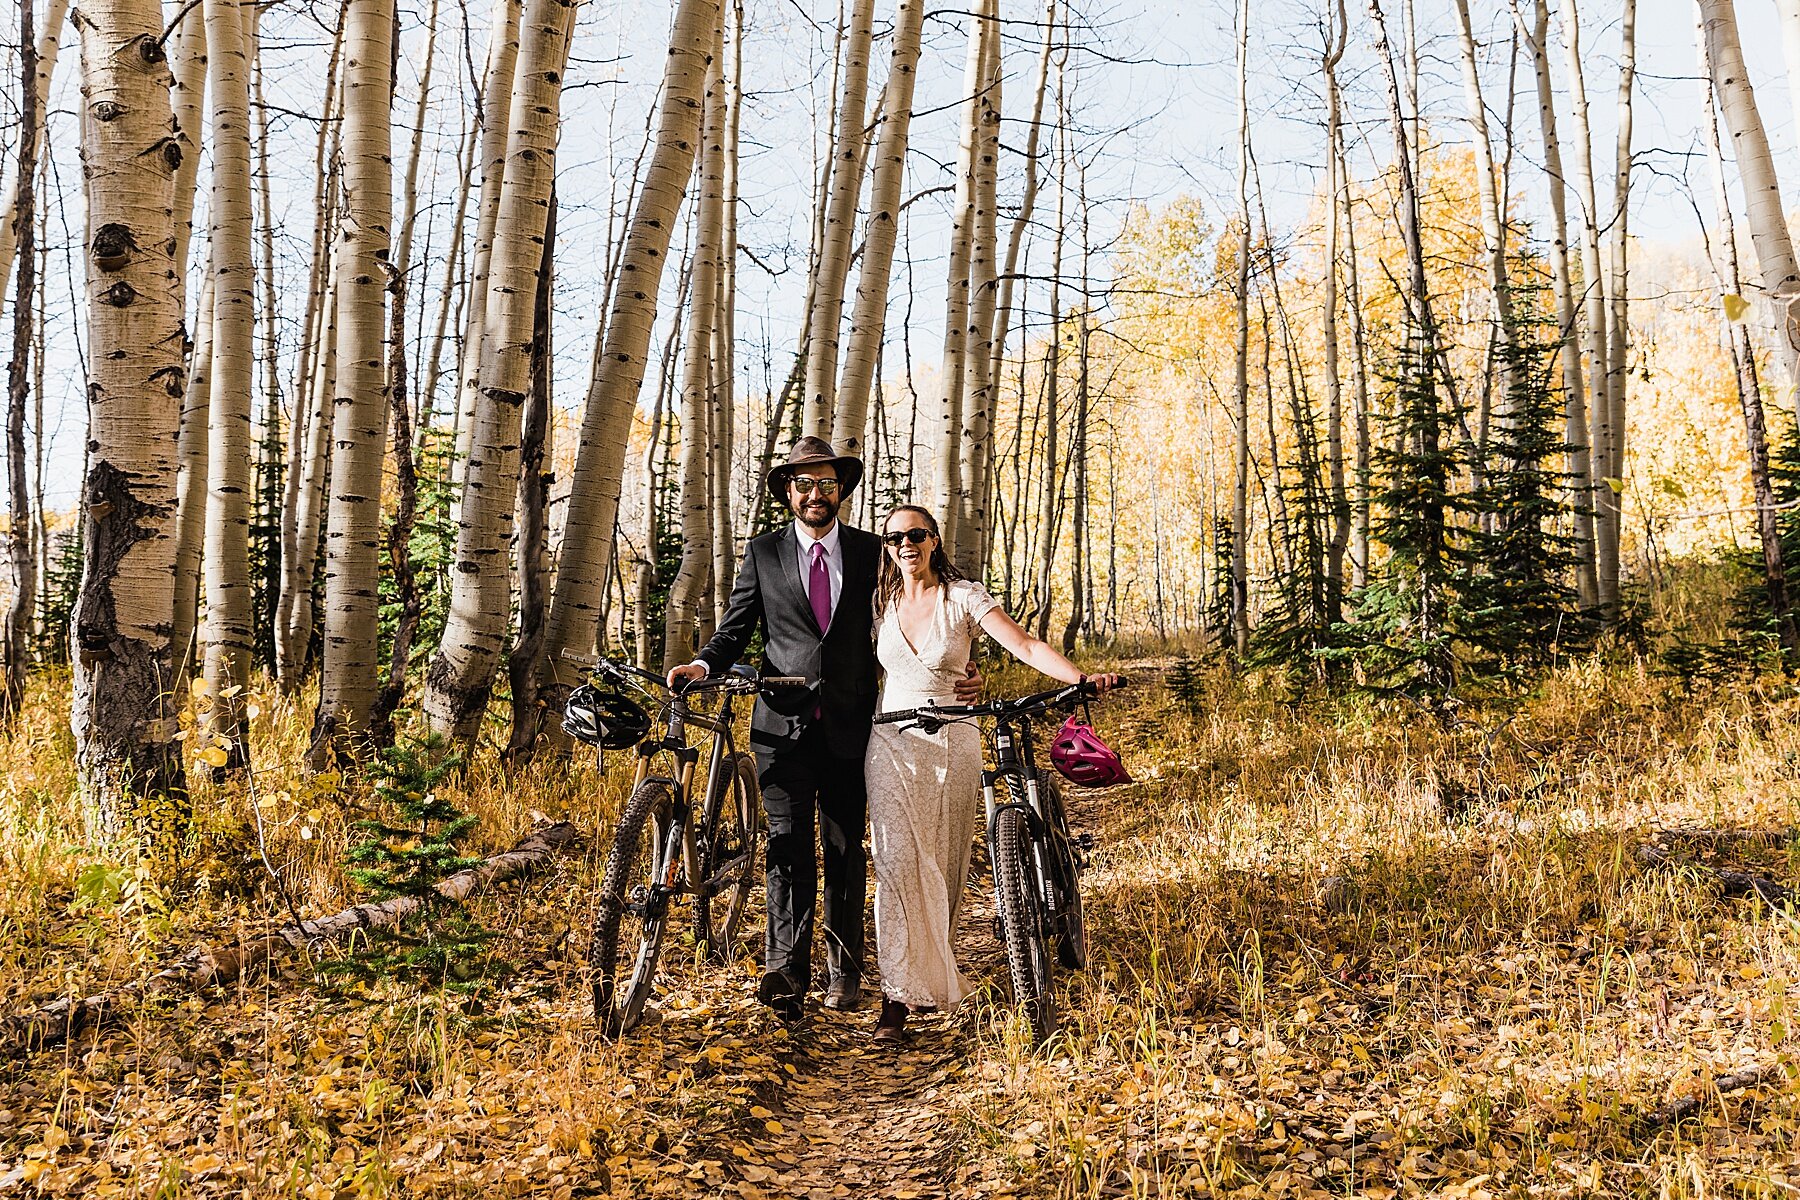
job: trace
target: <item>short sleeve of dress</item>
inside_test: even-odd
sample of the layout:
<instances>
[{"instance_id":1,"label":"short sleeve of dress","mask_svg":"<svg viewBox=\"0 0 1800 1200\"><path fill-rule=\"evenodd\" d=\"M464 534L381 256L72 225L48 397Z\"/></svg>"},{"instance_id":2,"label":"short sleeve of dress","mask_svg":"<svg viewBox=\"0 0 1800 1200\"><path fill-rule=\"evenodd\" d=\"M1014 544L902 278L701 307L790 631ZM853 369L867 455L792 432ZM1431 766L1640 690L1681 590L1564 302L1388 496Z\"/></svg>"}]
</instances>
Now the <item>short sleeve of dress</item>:
<instances>
[{"instance_id":1,"label":"short sleeve of dress","mask_svg":"<svg viewBox=\"0 0 1800 1200\"><path fill-rule=\"evenodd\" d=\"M999 602L980 584L967 580L959 580L952 585L950 599L957 610L961 612L970 636L976 639L982 634L981 622L991 612L1000 607Z\"/></svg>"}]
</instances>

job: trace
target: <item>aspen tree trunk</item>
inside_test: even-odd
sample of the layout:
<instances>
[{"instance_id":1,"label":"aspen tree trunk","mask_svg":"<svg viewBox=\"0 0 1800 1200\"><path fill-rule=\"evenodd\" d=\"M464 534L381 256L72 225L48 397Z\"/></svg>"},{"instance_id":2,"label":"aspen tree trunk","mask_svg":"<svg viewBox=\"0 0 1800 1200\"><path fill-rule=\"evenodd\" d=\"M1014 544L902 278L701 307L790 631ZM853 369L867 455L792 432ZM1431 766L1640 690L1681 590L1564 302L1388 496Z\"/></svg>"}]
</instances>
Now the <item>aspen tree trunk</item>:
<instances>
[{"instance_id":1,"label":"aspen tree trunk","mask_svg":"<svg viewBox=\"0 0 1800 1200\"><path fill-rule=\"evenodd\" d=\"M1800 652L1800 629L1796 623L1786 575L1777 498L1772 487L1766 415L1760 389L1754 348L1745 323L1727 321L1725 331L1735 370L1735 378L1746 431L1747 446L1770 609L1782 647L1791 655ZM1723 267L1715 254L1712 264L1723 296L1739 294L1742 286L1734 216L1730 202L1718 132L1719 116L1713 80L1714 74L1700 6L1696 5L1702 115L1713 176Z\"/></svg>"},{"instance_id":2,"label":"aspen tree trunk","mask_svg":"<svg viewBox=\"0 0 1800 1200\"><path fill-rule=\"evenodd\" d=\"M473 161L480 134L475 122L470 123L459 158L460 177L454 214L449 226L451 231L430 345L425 361L423 382L420 391L418 433L422 452L425 432L432 427L436 411L436 394L442 379L443 349L454 300L458 292L459 271L465 239L463 233L472 186Z\"/></svg>"},{"instance_id":3,"label":"aspen tree trunk","mask_svg":"<svg viewBox=\"0 0 1800 1200\"><path fill-rule=\"evenodd\" d=\"M184 154L174 178L176 240L173 255L178 306L182 309L188 347L187 386L182 403L179 435L174 620L170 636L174 661L173 690L178 697L186 696L190 674L197 665L196 629L208 475L208 417L210 398L211 313L214 294L210 250L203 268L198 305L191 328L187 323L187 273L197 195L197 178L206 121L206 82L209 69L203 5L197 4L178 20L170 63L173 73L173 115Z\"/></svg>"},{"instance_id":4,"label":"aspen tree trunk","mask_svg":"<svg viewBox=\"0 0 1800 1200\"><path fill-rule=\"evenodd\" d=\"M691 661L695 652L695 619L710 564L712 543L707 526L711 515L707 453L712 425L712 401L709 369L718 291L719 253L722 240L724 103L722 74L716 38L712 66L707 73L702 143L700 196L696 218L687 343L682 382L681 513L682 552L679 569L671 586L665 614L664 669Z\"/></svg>"},{"instance_id":5,"label":"aspen tree trunk","mask_svg":"<svg viewBox=\"0 0 1800 1200\"><path fill-rule=\"evenodd\" d=\"M735 439L735 313L738 231L740 131L743 94L742 81L743 0L732 0L731 54L725 80L726 110L724 121L722 228L712 376L714 439L713 453L712 576L713 627L723 620L733 582L737 552L732 511L732 468Z\"/></svg>"},{"instance_id":6,"label":"aspen tree trunk","mask_svg":"<svg viewBox=\"0 0 1800 1200\"><path fill-rule=\"evenodd\" d=\"M187 273L194 227L198 173L201 160L207 109L208 45L203 2L196 4L180 18L176 27L170 64L174 75L173 112L178 134L183 144L183 160L175 175L176 242L174 258L185 318Z\"/></svg>"},{"instance_id":7,"label":"aspen tree trunk","mask_svg":"<svg viewBox=\"0 0 1800 1200\"><path fill-rule=\"evenodd\" d=\"M520 589L518 639L508 657L512 726L504 761L514 765L527 761L534 754L543 725L539 668L549 588L548 515L551 452L552 304L557 198L553 187L542 247L534 301L531 386L522 419L520 455L518 558Z\"/></svg>"},{"instance_id":8,"label":"aspen tree trunk","mask_svg":"<svg viewBox=\"0 0 1800 1200\"><path fill-rule=\"evenodd\" d=\"M37 45L33 24L35 0L20 0L21 136L19 140L15 194L7 225L15 240L19 269L14 295L12 348L9 360L6 431L11 589L5 616L4 679L0 691L0 716L10 719L21 707L30 659L30 642L37 589L37 566L29 479L26 468L25 416L32 384L33 308L37 266L36 217L37 150L42 119L39 111Z\"/></svg>"},{"instance_id":9,"label":"aspen tree trunk","mask_svg":"<svg viewBox=\"0 0 1800 1200\"><path fill-rule=\"evenodd\" d=\"M828 438L833 427L841 318L853 236L864 170L866 102L875 0L853 0L847 35L842 95L837 110L824 234L811 296L812 312L807 323L811 334L807 349L804 429L807 434Z\"/></svg>"},{"instance_id":10,"label":"aspen tree trunk","mask_svg":"<svg viewBox=\"0 0 1800 1200\"><path fill-rule=\"evenodd\" d=\"M1345 182L1340 205L1345 239L1345 306L1350 326L1354 447L1353 487L1351 500L1352 526L1350 549L1352 591L1365 587L1369 581L1372 472L1371 409L1368 363L1368 340L1361 304L1360 275L1352 190L1348 184L1347 158L1341 128L1335 151L1337 175Z\"/></svg>"},{"instance_id":11,"label":"aspen tree trunk","mask_svg":"<svg viewBox=\"0 0 1800 1200\"><path fill-rule=\"evenodd\" d=\"M990 23L985 2L970 19L964 85L958 167L947 275L947 294L939 405L940 431L934 464L932 502L940 513L940 526L946 545L960 545L956 519L962 514L965 480L960 471L965 379L964 369L970 313L970 265L973 249L979 170L977 160L982 147L981 111Z\"/></svg>"},{"instance_id":12,"label":"aspen tree trunk","mask_svg":"<svg viewBox=\"0 0 1800 1200\"><path fill-rule=\"evenodd\" d=\"M507 565L518 488L521 411L531 388L536 301L553 184L562 81L578 0L531 0L521 25L508 138L487 279L478 393L473 413L448 617L438 649L427 674L422 706L433 730L464 746L475 738L494 683L510 610L510 581Z\"/></svg>"},{"instance_id":13,"label":"aspen tree trunk","mask_svg":"<svg viewBox=\"0 0 1800 1200\"><path fill-rule=\"evenodd\" d=\"M305 419L296 418L293 427L295 450L290 460L289 515L283 514L283 585L277 613L277 681L283 694L295 695L307 671L315 620L314 579L325 515L326 481L331 468L330 449L337 364L337 282L335 272L329 269L320 312L322 322L311 377L300 379L306 396Z\"/></svg>"},{"instance_id":14,"label":"aspen tree trunk","mask_svg":"<svg viewBox=\"0 0 1800 1200\"><path fill-rule=\"evenodd\" d=\"M480 101L482 181L475 238L470 256L471 269L456 403L455 456L451 465L452 479L459 483L463 480L472 449L474 413L477 406L491 256L508 153L508 120L511 109L520 36L522 0L495 0L494 21L489 43ZM460 507L462 495L454 502Z\"/></svg>"},{"instance_id":15,"label":"aspen tree trunk","mask_svg":"<svg viewBox=\"0 0 1800 1200\"><path fill-rule=\"evenodd\" d=\"M1089 311L1084 301L1078 317L1075 416L1072 443L1072 528L1071 609L1060 638L1064 656L1074 654L1077 637L1085 623L1089 592L1085 585L1088 568L1086 538L1088 515L1088 479L1087 466L1089 407ZM1084 236L1084 281L1086 256ZM1082 201L1085 214L1086 202L1084 194Z\"/></svg>"},{"instance_id":16,"label":"aspen tree trunk","mask_svg":"<svg viewBox=\"0 0 1800 1200\"><path fill-rule=\"evenodd\" d=\"M192 364L182 402L178 438L177 518L174 575L174 604L171 631L173 663L172 690L178 700L187 695L191 676L200 665L200 647L196 639L208 492L214 284L210 257L202 278L188 358Z\"/></svg>"},{"instance_id":17,"label":"aspen tree trunk","mask_svg":"<svg viewBox=\"0 0 1800 1200\"><path fill-rule=\"evenodd\" d=\"M980 120L971 240L969 291L969 325L964 354L964 414L960 440L962 495L954 545L959 567L968 578L983 579L990 522L987 474L995 385L993 365L996 294L997 184L1001 106L1001 72L998 0L988 0L983 77L978 114Z\"/></svg>"},{"instance_id":18,"label":"aspen tree trunk","mask_svg":"<svg viewBox=\"0 0 1800 1200\"><path fill-rule=\"evenodd\" d=\"M315 192L315 218L306 305L294 387L296 400L284 486L280 539L282 580L276 608L274 637L277 684L284 695L295 694L309 665L313 626L313 586L321 524L324 480L329 469L328 434L332 417L329 404L334 366L327 356L327 332L335 345L336 296L333 271L341 107L341 63L347 4L345 0L333 32L322 111L329 117L318 130L315 157L319 179Z\"/></svg>"},{"instance_id":19,"label":"aspen tree trunk","mask_svg":"<svg viewBox=\"0 0 1800 1200\"><path fill-rule=\"evenodd\" d=\"M20 130L24 132L18 151L22 162L28 148L34 164L42 161L40 145L48 112L49 89L60 52L63 27L69 11L69 0L47 0L42 25L30 39L33 49L32 85L21 88ZM22 232L8 219L0 222L0 288L10 276L21 246ZM0 212L13 213L19 209L21 191L31 188L33 182L16 176L8 179L4 195L0 195ZM27 118L27 106L35 115Z\"/></svg>"},{"instance_id":20,"label":"aspen tree trunk","mask_svg":"<svg viewBox=\"0 0 1800 1200\"><path fill-rule=\"evenodd\" d=\"M263 405L260 426L256 432L257 460L252 509L253 531L262 541L261 571L253 598L253 663L273 672L275 665L275 620L283 578L281 550L282 497L273 496L270 481L279 478L284 494L286 483L283 475L284 435L291 444L299 435L284 432L281 381L281 348L277 322L282 308L277 287L268 107L264 95L264 69L261 54L260 9L252 4L246 14L252 73L251 80L257 162L256 195L258 208L259 250L257 273L261 299L260 314Z\"/></svg>"},{"instance_id":21,"label":"aspen tree trunk","mask_svg":"<svg viewBox=\"0 0 1800 1200\"><path fill-rule=\"evenodd\" d=\"M1626 432L1629 338L1629 205L1632 165L1633 91L1635 79L1635 32L1636 0L1621 0L1620 18L1622 39L1619 70L1614 187L1611 232L1606 398L1609 412L1609 460L1603 492L1611 528L1615 591L1619 586L1622 525L1622 495L1625 477Z\"/></svg>"},{"instance_id":22,"label":"aspen tree trunk","mask_svg":"<svg viewBox=\"0 0 1800 1200\"><path fill-rule=\"evenodd\" d=\"M1771 306L1770 318L1780 359L1788 376L1790 408L1800 389L1800 321L1791 304L1800 291L1800 277L1773 160L1740 45L1733 0L1701 0L1703 28L1717 96L1732 141L1733 157L1745 196L1746 214L1764 296Z\"/></svg>"},{"instance_id":23,"label":"aspen tree trunk","mask_svg":"<svg viewBox=\"0 0 1800 1200\"><path fill-rule=\"evenodd\" d=\"M350 0L347 12L341 230L337 246L338 340L332 409L332 455L326 535L321 693L308 763L322 768L331 749L357 754L377 691L379 607L378 586L380 518L387 398L384 355L385 283L382 267L390 248L393 0Z\"/></svg>"},{"instance_id":24,"label":"aspen tree trunk","mask_svg":"<svg viewBox=\"0 0 1800 1200\"><path fill-rule=\"evenodd\" d=\"M206 711L206 728L228 754L227 771L241 770L248 763L243 690L249 683L253 639L248 547L252 461L251 402L255 381L255 274L252 256L253 218L249 110L249 57L239 0L204 0L209 52L209 123L213 177L208 230L214 286L212 316L212 358L209 373L207 497L203 561L205 594L204 675L211 701Z\"/></svg>"},{"instance_id":25,"label":"aspen tree trunk","mask_svg":"<svg viewBox=\"0 0 1800 1200\"><path fill-rule=\"evenodd\" d=\"M898 0L895 17L894 47L882 107L884 114L877 142L863 254L842 377L838 387L831 441L840 453L861 455L869 401L882 345L897 234L924 10L923 0Z\"/></svg>"},{"instance_id":26,"label":"aspen tree trunk","mask_svg":"<svg viewBox=\"0 0 1800 1200\"><path fill-rule=\"evenodd\" d=\"M1493 399L1497 394L1504 406L1510 393L1505 352L1510 343L1510 300L1504 237L1486 109L1482 93L1468 0L1456 0L1464 87L1474 145L1476 179L1492 312L1482 380L1476 436L1477 462L1483 475Z\"/></svg>"},{"instance_id":27,"label":"aspen tree trunk","mask_svg":"<svg viewBox=\"0 0 1800 1200\"><path fill-rule=\"evenodd\" d=\"M87 201L88 457L82 496L83 578L71 629L74 657L73 727L81 785L103 837L115 836L132 810L131 796L186 794L174 712L169 687L176 474L175 447L183 385L181 317L171 253L175 235L173 175L182 153L173 125L170 75L160 43L162 13L152 0L102 0L79 13L83 79L81 140Z\"/></svg>"},{"instance_id":28,"label":"aspen tree trunk","mask_svg":"<svg viewBox=\"0 0 1800 1200\"><path fill-rule=\"evenodd\" d=\"M1333 31L1321 57L1327 103L1326 150L1326 247L1321 318L1327 411L1327 450L1332 521L1326 560L1328 618L1334 623L1342 618L1342 597L1344 593L1344 558L1351 539L1351 508L1346 489L1343 428L1343 401L1337 329L1340 209L1346 184L1340 174L1339 145L1342 129L1341 98L1336 74L1347 42L1348 20L1344 0L1335 5ZM1159 591L1158 620L1161 624Z\"/></svg>"},{"instance_id":29,"label":"aspen tree trunk","mask_svg":"<svg viewBox=\"0 0 1800 1200\"><path fill-rule=\"evenodd\" d=\"M1590 504L1593 510L1594 552L1598 607L1603 619L1611 623L1618 611L1618 503L1611 472L1613 432L1611 408L1607 391L1609 341L1607 283L1602 257L1598 210L1592 164L1591 139L1581 50L1579 10L1575 0L1563 0L1562 18L1574 131L1574 183L1583 218L1582 256L1584 332L1588 362L1589 420L1588 437L1591 478Z\"/></svg>"},{"instance_id":30,"label":"aspen tree trunk","mask_svg":"<svg viewBox=\"0 0 1800 1200\"><path fill-rule=\"evenodd\" d=\"M1038 164L1040 149L1043 111L1047 94L1055 36L1059 29L1057 22L1057 0L1046 0L1044 41L1040 51L1038 74L1024 154L1024 176L1019 211L1010 228L1005 258L998 276L998 297L996 305L989 372L997 396L1001 383L1003 362L1010 326L1023 238L1033 216L1040 183Z\"/></svg>"},{"instance_id":31,"label":"aspen tree trunk","mask_svg":"<svg viewBox=\"0 0 1800 1200\"><path fill-rule=\"evenodd\" d=\"M545 701L559 711L564 672L559 663L562 652L573 647L585 652L595 644L603 587L611 575L615 528L629 432L645 370L645 361L672 227L693 171L702 118L704 81L720 11L719 0L681 0L675 14L663 83L658 136L621 261L619 277L587 396L563 528L557 579L545 641L546 680L556 680Z\"/></svg>"},{"instance_id":32,"label":"aspen tree trunk","mask_svg":"<svg viewBox=\"0 0 1800 1200\"><path fill-rule=\"evenodd\" d=\"M1529 26L1514 0L1515 22L1530 49L1534 66L1551 220L1549 231L1550 264L1558 318L1565 401L1565 441L1568 446L1565 463L1575 515L1578 598L1584 609L1599 604L1595 559L1595 532L1590 504L1593 484L1593 465L1588 442L1587 406L1579 343L1579 320L1574 298L1568 250L1565 187L1548 54L1548 0L1533 0L1533 15Z\"/></svg>"},{"instance_id":33,"label":"aspen tree trunk","mask_svg":"<svg viewBox=\"0 0 1800 1200\"><path fill-rule=\"evenodd\" d=\"M1231 537L1231 617L1233 649L1242 657L1249 649L1248 581L1249 390L1248 371L1250 254L1251 244L1249 191L1250 145L1247 78L1249 1L1240 0L1237 17L1237 47L1238 155L1236 184L1238 233L1235 291L1235 324L1233 418L1236 442Z\"/></svg>"}]
</instances>

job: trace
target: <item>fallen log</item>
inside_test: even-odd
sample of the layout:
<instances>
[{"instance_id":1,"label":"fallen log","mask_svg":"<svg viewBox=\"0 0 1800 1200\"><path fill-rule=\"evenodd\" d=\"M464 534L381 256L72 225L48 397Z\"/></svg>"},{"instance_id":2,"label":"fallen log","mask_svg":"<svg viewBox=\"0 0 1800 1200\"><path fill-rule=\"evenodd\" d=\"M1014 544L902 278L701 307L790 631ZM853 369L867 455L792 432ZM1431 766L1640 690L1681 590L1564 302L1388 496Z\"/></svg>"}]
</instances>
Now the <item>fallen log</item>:
<instances>
[{"instance_id":1,"label":"fallen log","mask_svg":"<svg viewBox=\"0 0 1800 1200\"><path fill-rule=\"evenodd\" d=\"M326 917L290 924L233 945L216 949L199 946L140 982L95 995L60 999L30 1013L15 1015L0 1022L0 1043L22 1048L55 1044L100 1021L130 1002L170 990L192 990L231 983L279 954L292 950L315 950L358 932L393 927L426 906L428 897L414 895L361 904ZM530 873L579 841L579 832L568 822L539 824L511 849L443 879L434 887L437 899L460 903L489 886Z\"/></svg>"},{"instance_id":2,"label":"fallen log","mask_svg":"<svg viewBox=\"0 0 1800 1200\"><path fill-rule=\"evenodd\" d=\"M1720 883L1722 894L1729 897L1754 895L1774 909L1794 899L1794 890L1786 885L1764 876L1729 868L1717 867L1702 863L1691 863L1697 868L1710 874ZM1638 858L1648 865L1657 866L1679 865L1687 860L1678 859L1667 850L1650 843L1645 843L1638 848Z\"/></svg>"},{"instance_id":3,"label":"fallen log","mask_svg":"<svg viewBox=\"0 0 1800 1200\"><path fill-rule=\"evenodd\" d=\"M1695 1116L1712 1098L1767 1083L1779 1074L1779 1063L1767 1063L1715 1078L1705 1091L1669 1102L1646 1116L1645 1123L1651 1129L1676 1124Z\"/></svg>"}]
</instances>

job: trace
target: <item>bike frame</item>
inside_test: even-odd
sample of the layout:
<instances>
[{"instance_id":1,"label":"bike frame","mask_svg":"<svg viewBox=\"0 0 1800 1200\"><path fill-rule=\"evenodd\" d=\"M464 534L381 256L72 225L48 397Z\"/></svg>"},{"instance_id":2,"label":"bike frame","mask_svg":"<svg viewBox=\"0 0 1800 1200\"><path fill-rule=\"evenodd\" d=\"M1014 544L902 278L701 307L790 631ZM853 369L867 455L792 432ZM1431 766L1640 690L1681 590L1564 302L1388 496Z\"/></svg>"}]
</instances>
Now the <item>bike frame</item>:
<instances>
[{"instance_id":1,"label":"bike frame","mask_svg":"<svg viewBox=\"0 0 1800 1200\"><path fill-rule=\"evenodd\" d=\"M1033 875L1038 891L1040 921L1046 918L1057 908L1056 897L1048 893L1053 888L1052 873L1045 857L1045 848L1050 836L1048 817L1044 814L1028 716L998 715L991 740L996 765L982 770L982 789L986 816L987 838L991 866L996 844L996 819L1002 811L1017 810L1024 814L1033 854ZM1009 798L1000 800L1000 783L1010 777L1020 781L1025 798L1023 802Z\"/></svg>"},{"instance_id":2,"label":"bike frame","mask_svg":"<svg viewBox=\"0 0 1800 1200\"><path fill-rule=\"evenodd\" d=\"M657 831L658 844L653 862L653 880L644 904L645 915L661 917L670 898L683 893L699 894L714 882L702 879L691 801L693 778L702 751L687 741L687 726L694 725L713 733L709 756L709 779L717 778L723 764L735 753L731 730L733 693L727 692L716 718L692 712L683 693L671 698L664 736L643 742L636 748L639 756L632 784L632 791L651 779L670 786L674 816L668 829ZM653 762L663 754L673 759L673 770L665 774L652 774Z\"/></svg>"}]
</instances>

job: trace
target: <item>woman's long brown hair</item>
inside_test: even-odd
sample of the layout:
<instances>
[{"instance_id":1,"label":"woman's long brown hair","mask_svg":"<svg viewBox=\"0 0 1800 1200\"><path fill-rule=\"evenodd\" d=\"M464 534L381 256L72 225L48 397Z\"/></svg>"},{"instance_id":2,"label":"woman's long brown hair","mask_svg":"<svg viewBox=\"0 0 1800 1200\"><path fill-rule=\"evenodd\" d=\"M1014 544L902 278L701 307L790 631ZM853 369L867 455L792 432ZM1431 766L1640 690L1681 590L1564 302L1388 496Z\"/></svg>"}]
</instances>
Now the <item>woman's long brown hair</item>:
<instances>
[{"instance_id":1,"label":"woman's long brown hair","mask_svg":"<svg viewBox=\"0 0 1800 1200\"><path fill-rule=\"evenodd\" d=\"M885 535L887 524L900 513L911 513L921 517L937 542L927 564L940 582L944 584L965 578L947 556L936 518L927 509L909 504L895 507L884 518L882 526ZM889 554L884 540L881 556L875 593L875 611L878 616L885 613L898 598L903 584L903 576Z\"/></svg>"}]
</instances>

